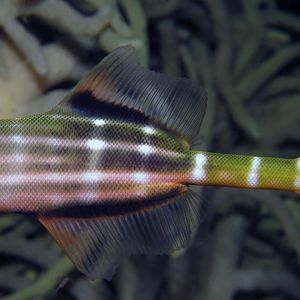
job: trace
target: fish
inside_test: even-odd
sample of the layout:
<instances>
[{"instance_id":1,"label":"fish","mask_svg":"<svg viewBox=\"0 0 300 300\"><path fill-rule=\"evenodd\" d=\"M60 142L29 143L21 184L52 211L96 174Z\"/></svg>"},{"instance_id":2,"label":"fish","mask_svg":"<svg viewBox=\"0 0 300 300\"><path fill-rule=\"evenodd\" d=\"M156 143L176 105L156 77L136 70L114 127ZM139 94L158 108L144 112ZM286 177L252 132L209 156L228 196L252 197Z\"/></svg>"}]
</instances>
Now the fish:
<instances>
[{"instance_id":1,"label":"fish","mask_svg":"<svg viewBox=\"0 0 300 300\"><path fill-rule=\"evenodd\" d=\"M271 189L284 190L300 193L300 158L276 158L217 153L195 150L195 143L207 106L207 96L204 88L184 78L172 78L160 73L148 70L139 65L135 48L123 45L111 52L82 79L58 105L48 112L16 119L0 120L0 212L31 214L39 220L77 268L90 279L106 278L111 279L119 263L126 257L133 254L168 254L188 246L199 223L201 199L191 186L223 186L254 189Z\"/></svg>"}]
</instances>

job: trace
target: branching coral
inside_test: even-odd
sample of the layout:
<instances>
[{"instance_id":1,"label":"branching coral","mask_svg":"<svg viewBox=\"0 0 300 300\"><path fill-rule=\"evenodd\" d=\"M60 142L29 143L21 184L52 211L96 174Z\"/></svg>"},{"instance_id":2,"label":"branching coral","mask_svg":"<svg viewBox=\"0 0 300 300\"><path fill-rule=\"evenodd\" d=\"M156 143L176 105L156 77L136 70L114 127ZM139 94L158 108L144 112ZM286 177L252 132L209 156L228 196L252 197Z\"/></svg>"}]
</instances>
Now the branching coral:
<instances>
[{"instance_id":1,"label":"branching coral","mask_svg":"<svg viewBox=\"0 0 300 300\"><path fill-rule=\"evenodd\" d=\"M11 1L4 0L1 5L0 21L0 25L6 33L14 42L18 46L20 50L29 60L34 69L39 75L46 76L48 71L45 57L42 46L36 37L23 27L17 19L21 18L34 16L60 31L75 37L85 36L97 38L106 28L111 27L118 35L120 40L132 36L130 28L122 21L120 16L114 8L114 2L108 1L99 1L96 13L90 17L84 16L70 7L67 3L55 0L51 1L41 1L31 4L24 1L15 0Z\"/></svg>"},{"instance_id":2,"label":"branching coral","mask_svg":"<svg viewBox=\"0 0 300 300\"><path fill-rule=\"evenodd\" d=\"M18 1L10 1L5 0L0 4L2 5L0 13L0 22L1 26L13 42L19 47L21 51L30 61L37 73L41 75L45 75L47 73L45 60L42 53L41 46L38 40L31 34L17 21L19 4Z\"/></svg>"},{"instance_id":3,"label":"branching coral","mask_svg":"<svg viewBox=\"0 0 300 300\"><path fill-rule=\"evenodd\" d=\"M208 284L205 289L205 299L219 299L220 295L220 291L222 291L222 299L231 299L239 293L252 291L256 289L264 291L268 293L274 293L280 291L297 299L300 293L299 284L299 278L294 274L289 273L289 269L277 262L261 263L257 266L251 263L242 262L240 255L244 251L243 247L248 247L245 238L249 235L251 220L240 214L234 214L217 222L211 260L210 277ZM298 253L299 243L299 236L298 229L299 225L295 221L288 210L277 196L267 192L253 193L240 193L239 197L235 196L232 197L232 192L228 192L221 196L222 200L218 201L220 205L225 206L227 201L235 201L241 205L240 198L244 197L244 204L248 203L253 205L257 201L267 205L271 212L278 221L285 232L292 245ZM250 251L254 251L258 257L269 257L273 255L272 251L263 244L255 242Z\"/></svg>"},{"instance_id":4,"label":"branching coral","mask_svg":"<svg viewBox=\"0 0 300 300\"><path fill-rule=\"evenodd\" d=\"M38 83L32 89L23 95L24 105L16 99L18 110L26 113L26 101L37 96L43 90L65 80L78 80L82 75L96 61L77 60L85 51L105 50L109 52L118 46L129 43L134 45L138 50L141 62L146 66L148 62L148 50L146 28L141 7L138 1L125 2L122 4L130 22L128 25L118 9L116 1L85 1L86 5L93 9L86 16L83 4L78 4L75 9L68 2L55 0L51 1L43 0L34 1L16 0L9 1L5 0L1 3L0 20L0 26L5 34L0 37L5 41L9 40L13 44L17 56L21 55L21 59L17 64L25 66L32 75L31 81ZM6 62L7 58L1 51L3 47L0 42L0 77L5 82L15 81L14 84L26 88L26 80L20 75L11 74ZM10 88L9 82L2 90L2 100L10 103L11 93L5 90ZM2 111L2 117L8 117L13 110L10 106ZM42 31L46 28L54 38L44 41L45 35ZM135 14L130 13L135 6ZM37 28L32 33L31 27ZM32 25L35 21L39 25ZM15 77L9 79L10 75ZM16 112L13 117L18 116Z\"/></svg>"},{"instance_id":5,"label":"branching coral","mask_svg":"<svg viewBox=\"0 0 300 300\"><path fill-rule=\"evenodd\" d=\"M49 270L48 272L41 277L42 278L32 285L10 296L4 297L3 296L2 300L28 300L43 296L48 292L53 292L59 283L73 268L72 263L65 257L60 260L53 266Z\"/></svg>"}]
</instances>

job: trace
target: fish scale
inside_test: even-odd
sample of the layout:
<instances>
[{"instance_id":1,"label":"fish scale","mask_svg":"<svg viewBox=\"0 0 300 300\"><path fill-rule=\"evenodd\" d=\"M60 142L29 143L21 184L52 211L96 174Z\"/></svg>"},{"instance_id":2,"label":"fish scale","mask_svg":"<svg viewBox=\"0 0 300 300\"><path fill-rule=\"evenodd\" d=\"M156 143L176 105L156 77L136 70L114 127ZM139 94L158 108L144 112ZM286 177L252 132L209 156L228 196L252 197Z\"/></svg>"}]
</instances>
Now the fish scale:
<instances>
[{"instance_id":1,"label":"fish scale","mask_svg":"<svg viewBox=\"0 0 300 300\"><path fill-rule=\"evenodd\" d=\"M3 193L0 197L0 210L8 210L26 212L41 212L67 206L80 206L92 203L102 205L106 202L123 201L143 201L157 197L161 194L178 190L179 182L185 171L191 168L191 163L184 153L181 143L161 130L150 127L150 133L145 132L144 125L127 121L125 117L121 119L108 118L104 119L75 116L62 116L49 118L48 113L37 117L28 117L19 121L18 129L9 134L9 130L16 127L7 123L0 132L0 158L13 157L8 165L5 159L0 160L0 186ZM169 182L169 174L179 178L176 182ZM83 124L81 132L77 131L77 124ZM151 178L148 184L140 184L147 178ZM64 137L58 127L63 128Z\"/></svg>"},{"instance_id":2,"label":"fish scale","mask_svg":"<svg viewBox=\"0 0 300 300\"><path fill-rule=\"evenodd\" d=\"M173 252L188 245L199 223L202 202L201 197L190 189L190 185L209 185L261 189L276 189L300 192L300 159L289 159L227 154L196 151L192 142L198 134L206 107L206 92L186 79L172 78L144 69L138 65L135 49L126 45L115 50L82 79L60 104L49 112L15 120L0 120L0 211L29 213L36 216L70 258L78 269L92 279L101 277L109 279L122 258L135 253L160 254Z\"/></svg>"}]
</instances>

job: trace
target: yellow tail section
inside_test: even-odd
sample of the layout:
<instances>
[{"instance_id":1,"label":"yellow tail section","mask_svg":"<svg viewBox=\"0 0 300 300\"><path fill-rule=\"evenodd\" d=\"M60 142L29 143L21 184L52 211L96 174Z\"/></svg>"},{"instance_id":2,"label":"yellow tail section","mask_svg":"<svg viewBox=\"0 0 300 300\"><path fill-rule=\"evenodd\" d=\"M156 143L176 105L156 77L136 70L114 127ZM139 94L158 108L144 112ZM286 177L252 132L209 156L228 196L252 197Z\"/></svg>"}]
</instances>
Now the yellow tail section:
<instances>
[{"instance_id":1,"label":"yellow tail section","mask_svg":"<svg viewBox=\"0 0 300 300\"><path fill-rule=\"evenodd\" d=\"M296 159L289 159L269 157L262 157L242 155L238 155L215 153L191 151L191 158L194 165L191 171L189 184L205 185L224 186L233 187L255 189L271 189L292 191L300 194L300 158Z\"/></svg>"}]
</instances>

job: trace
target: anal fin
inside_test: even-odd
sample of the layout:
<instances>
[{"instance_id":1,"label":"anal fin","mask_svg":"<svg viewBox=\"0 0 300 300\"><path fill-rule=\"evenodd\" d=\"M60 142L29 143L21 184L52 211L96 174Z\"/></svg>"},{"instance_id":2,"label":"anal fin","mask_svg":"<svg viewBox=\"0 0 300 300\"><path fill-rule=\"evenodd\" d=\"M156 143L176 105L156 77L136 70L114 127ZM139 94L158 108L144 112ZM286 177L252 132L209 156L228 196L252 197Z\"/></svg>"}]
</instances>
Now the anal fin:
<instances>
[{"instance_id":1,"label":"anal fin","mask_svg":"<svg viewBox=\"0 0 300 300\"><path fill-rule=\"evenodd\" d=\"M194 193L190 191L184 195L178 196L169 200L163 204L123 215L118 215L106 217L93 215L80 217L67 217L47 216L39 215L39 220L51 234L79 270L92 279L105 278L110 280L116 268L123 258L131 254L165 254L173 252L187 246L199 221L199 217L200 201Z\"/></svg>"}]
</instances>

